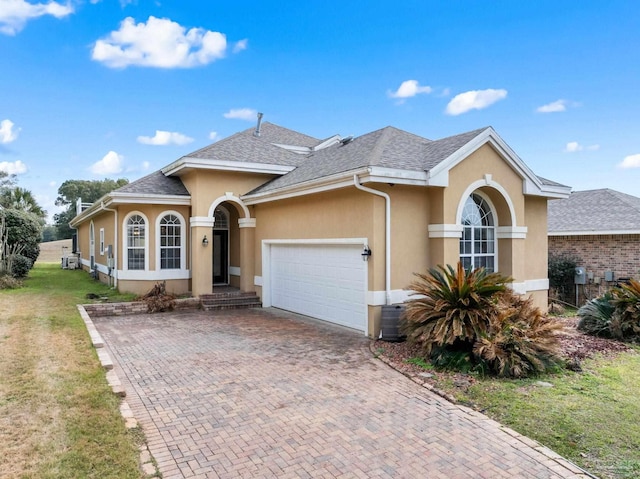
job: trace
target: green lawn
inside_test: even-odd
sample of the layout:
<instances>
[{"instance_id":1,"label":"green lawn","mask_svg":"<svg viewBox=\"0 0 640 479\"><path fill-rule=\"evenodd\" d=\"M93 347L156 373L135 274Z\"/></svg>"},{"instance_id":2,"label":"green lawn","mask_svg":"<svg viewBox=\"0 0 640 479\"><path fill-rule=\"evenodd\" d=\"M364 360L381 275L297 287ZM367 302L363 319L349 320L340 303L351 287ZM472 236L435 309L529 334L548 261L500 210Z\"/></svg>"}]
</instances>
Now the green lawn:
<instances>
[{"instance_id":1,"label":"green lawn","mask_svg":"<svg viewBox=\"0 0 640 479\"><path fill-rule=\"evenodd\" d=\"M0 291L0 478L142 478L138 464L140 431L127 431L118 409L119 401L107 385L104 373L75 304L89 302L85 297L88 292L110 297L114 300L130 300L131 296L121 296L89 278L84 271L61 270L58 264L37 264L21 289Z\"/></svg>"},{"instance_id":2,"label":"green lawn","mask_svg":"<svg viewBox=\"0 0 640 479\"><path fill-rule=\"evenodd\" d=\"M618 354L613 358L600 358L583 361L581 373L567 371L534 379L514 380L487 378L478 380L464 392L448 387L446 381L438 386L452 393L460 402L468 404L517 431L540 442L601 478L630 479L640 478L640 348L635 352ZM551 383L553 387L537 385L538 380Z\"/></svg>"}]
</instances>

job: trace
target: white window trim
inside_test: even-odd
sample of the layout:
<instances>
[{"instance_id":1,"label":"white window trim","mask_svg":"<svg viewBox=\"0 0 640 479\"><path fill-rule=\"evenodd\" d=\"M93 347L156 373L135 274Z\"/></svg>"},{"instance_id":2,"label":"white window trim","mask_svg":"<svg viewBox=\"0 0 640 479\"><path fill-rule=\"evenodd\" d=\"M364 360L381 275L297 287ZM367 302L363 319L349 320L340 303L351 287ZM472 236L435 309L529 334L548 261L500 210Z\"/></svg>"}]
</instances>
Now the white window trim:
<instances>
[{"instance_id":1,"label":"white window trim","mask_svg":"<svg viewBox=\"0 0 640 479\"><path fill-rule=\"evenodd\" d=\"M128 256L129 250L127 242L128 236L128 221L132 216L137 215L141 216L145 222L145 232L146 236L145 241L145 263L144 270L130 270L133 271L149 271L149 236L150 230L148 217L143 213L136 210L128 213L123 220L122 239L123 253L122 271L129 271L128 266Z\"/></svg>"},{"instance_id":2,"label":"white window trim","mask_svg":"<svg viewBox=\"0 0 640 479\"><path fill-rule=\"evenodd\" d=\"M105 247L105 232L104 228L100 228L99 233L99 249L100 255L104 255L105 250L104 245Z\"/></svg>"},{"instance_id":3,"label":"white window trim","mask_svg":"<svg viewBox=\"0 0 640 479\"><path fill-rule=\"evenodd\" d=\"M493 217L494 227L493 225L494 233L494 251L493 255L494 261L494 272L500 271L499 270L498 232L498 224L499 224L497 212L495 206L489 197L480 190L473 190L465 197L463 197L463 202L460 204L465 204L467 200L471 195L475 194L482 198L487 204ZM464 226L462 223L462 215L464 207L458 209L460 213L458 219L460 225L464 230ZM473 269L473 260L476 255L471 254L472 264ZM461 259L462 255L458 252L458 258ZM463 232L460 237L460 241L462 242ZM472 237L472 243L474 241ZM486 257L487 255L482 255Z\"/></svg>"},{"instance_id":4,"label":"white window trim","mask_svg":"<svg viewBox=\"0 0 640 479\"><path fill-rule=\"evenodd\" d=\"M156 219L155 232L156 256L156 270L166 272L184 272L188 270L186 266L186 222L184 216L180 213L174 210L166 210L161 212ZM180 252L180 268L166 269L161 269L161 247L160 222L166 215L174 215L180 220L180 239L181 243Z\"/></svg>"}]
</instances>

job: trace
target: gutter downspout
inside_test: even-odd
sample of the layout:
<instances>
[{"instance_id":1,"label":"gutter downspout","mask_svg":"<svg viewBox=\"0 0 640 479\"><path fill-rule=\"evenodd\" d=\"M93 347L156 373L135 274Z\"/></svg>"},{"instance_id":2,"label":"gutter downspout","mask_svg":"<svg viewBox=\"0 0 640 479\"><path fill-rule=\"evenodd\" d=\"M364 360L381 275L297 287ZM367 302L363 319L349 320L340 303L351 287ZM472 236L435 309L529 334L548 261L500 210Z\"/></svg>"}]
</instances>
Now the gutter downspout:
<instances>
[{"instance_id":1,"label":"gutter downspout","mask_svg":"<svg viewBox=\"0 0 640 479\"><path fill-rule=\"evenodd\" d=\"M360 185L358 174L354 174L354 186L358 189L385 198L385 299L386 305L391 305L391 233L390 229L391 223L391 209L390 196L386 193Z\"/></svg>"},{"instance_id":2,"label":"gutter downspout","mask_svg":"<svg viewBox=\"0 0 640 479\"><path fill-rule=\"evenodd\" d=\"M117 284L118 280L117 275L117 269L118 247L118 211L114 209L106 208L103 201L101 201L100 206L101 206L101 210L105 211L114 212L114 235L113 256L115 275L113 276L114 280L113 288L117 288Z\"/></svg>"}]
</instances>

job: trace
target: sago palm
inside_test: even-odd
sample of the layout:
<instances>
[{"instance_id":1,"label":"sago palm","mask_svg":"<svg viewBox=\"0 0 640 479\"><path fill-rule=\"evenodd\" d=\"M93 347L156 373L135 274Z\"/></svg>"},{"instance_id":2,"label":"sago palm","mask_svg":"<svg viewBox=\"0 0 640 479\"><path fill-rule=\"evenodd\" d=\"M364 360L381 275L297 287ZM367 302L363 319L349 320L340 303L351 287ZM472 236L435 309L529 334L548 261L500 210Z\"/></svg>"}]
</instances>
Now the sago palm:
<instances>
[{"instance_id":1,"label":"sago palm","mask_svg":"<svg viewBox=\"0 0 640 479\"><path fill-rule=\"evenodd\" d=\"M434 347L450 346L455 345L461 349L470 351L476 339L486 334L490 323L490 318L495 312L495 302L493 298L496 293L504 291L511 278L497 273L489 273L483 268L465 271L460 261L455 269L450 265L430 269L427 274L416 274L417 278L410 286L413 298L407 302L402 328L408 340L421 346L425 356L430 356Z\"/></svg>"}]
</instances>

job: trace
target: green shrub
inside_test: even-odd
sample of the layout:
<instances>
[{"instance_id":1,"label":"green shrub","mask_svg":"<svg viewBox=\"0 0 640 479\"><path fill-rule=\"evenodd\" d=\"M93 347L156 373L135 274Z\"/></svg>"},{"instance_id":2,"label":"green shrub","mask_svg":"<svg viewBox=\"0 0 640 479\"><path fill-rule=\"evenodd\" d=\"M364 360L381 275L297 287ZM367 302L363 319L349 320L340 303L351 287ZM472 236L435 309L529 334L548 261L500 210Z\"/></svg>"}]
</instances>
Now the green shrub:
<instances>
[{"instance_id":1,"label":"green shrub","mask_svg":"<svg viewBox=\"0 0 640 479\"><path fill-rule=\"evenodd\" d=\"M580 261L580 259L574 255L556 254L550 254L548 258L548 276L550 289L554 291L560 300L573 304L574 299L572 295L574 285L575 269Z\"/></svg>"},{"instance_id":2,"label":"green shrub","mask_svg":"<svg viewBox=\"0 0 640 479\"><path fill-rule=\"evenodd\" d=\"M622 340L640 342L640 282L631 278L626 284L622 284L611 291L612 297L611 303L615 310L610 325L611 334L614 338Z\"/></svg>"},{"instance_id":3,"label":"green shrub","mask_svg":"<svg viewBox=\"0 0 640 479\"><path fill-rule=\"evenodd\" d=\"M18 255L13 255L9 258L9 262L11 266L10 274L17 279L21 279L26 277L33 266L33 263L31 259L21 254L16 254Z\"/></svg>"},{"instance_id":4,"label":"green shrub","mask_svg":"<svg viewBox=\"0 0 640 479\"><path fill-rule=\"evenodd\" d=\"M640 342L640 282L631 278L627 283L613 288L607 293L586 303L577 313L580 318L578 329L583 331L587 334L632 342Z\"/></svg>"},{"instance_id":5,"label":"green shrub","mask_svg":"<svg viewBox=\"0 0 640 479\"><path fill-rule=\"evenodd\" d=\"M605 293L604 295L590 300L577 310L577 314L580 319L576 328L590 335L610 338L612 335L610 327L615 308L611 302L613 300L611 293Z\"/></svg>"},{"instance_id":6,"label":"green shrub","mask_svg":"<svg viewBox=\"0 0 640 479\"><path fill-rule=\"evenodd\" d=\"M419 278L409 286L415 296L421 296L407 301L403 322L401 327L408 340L419 345L426 357L431 356L432 349L445 347L457 351L471 351L474 343L479 336L484 336L488 331L491 316L494 312L493 299L495 293L504 291L511 279L498 273L489 273L483 268L465 271L460 261L455 269L450 265L430 269L427 274L415 274Z\"/></svg>"},{"instance_id":7,"label":"green shrub","mask_svg":"<svg viewBox=\"0 0 640 479\"><path fill-rule=\"evenodd\" d=\"M410 287L418 297L407 302L401 330L407 335L407 340L419 346L426 359L436 366L466 372L470 371L489 372L500 376L519 377L540 373L561 364L557 354L559 343L556 334L561 325L546 317L538 308L534 307L532 299L525 299L505 287L512 279L497 273L488 273L482 268L466 272L459 262L455 270L450 266L429 270L428 274L417 274L418 279Z\"/></svg>"},{"instance_id":8,"label":"green shrub","mask_svg":"<svg viewBox=\"0 0 640 479\"><path fill-rule=\"evenodd\" d=\"M473 352L477 359L487 365L484 369L503 377L522 377L538 374L559 366L561 362L558 357L559 345L557 333L562 327L560 323L549 318L542 313L539 308L535 307L531 298L525 298L510 291L506 291L498 297L496 313L492 318L489 332L486 336L478 338L474 345Z\"/></svg>"},{"instance_id":9,"label":"green shrub","mask_svg":"<svg viewBox=\"0 0 640 479\"><path fill-rule=\"evenodd\" d=\"M37 216L28 212L12 209L4 209L0 211L0 219L4 218L5 226L6 244L10 247L17 245L20 246L20 254L30 259L34 264L38 257L40 252L39 244L42 232L42 227Z\"/></svg>"}]
</instances>

